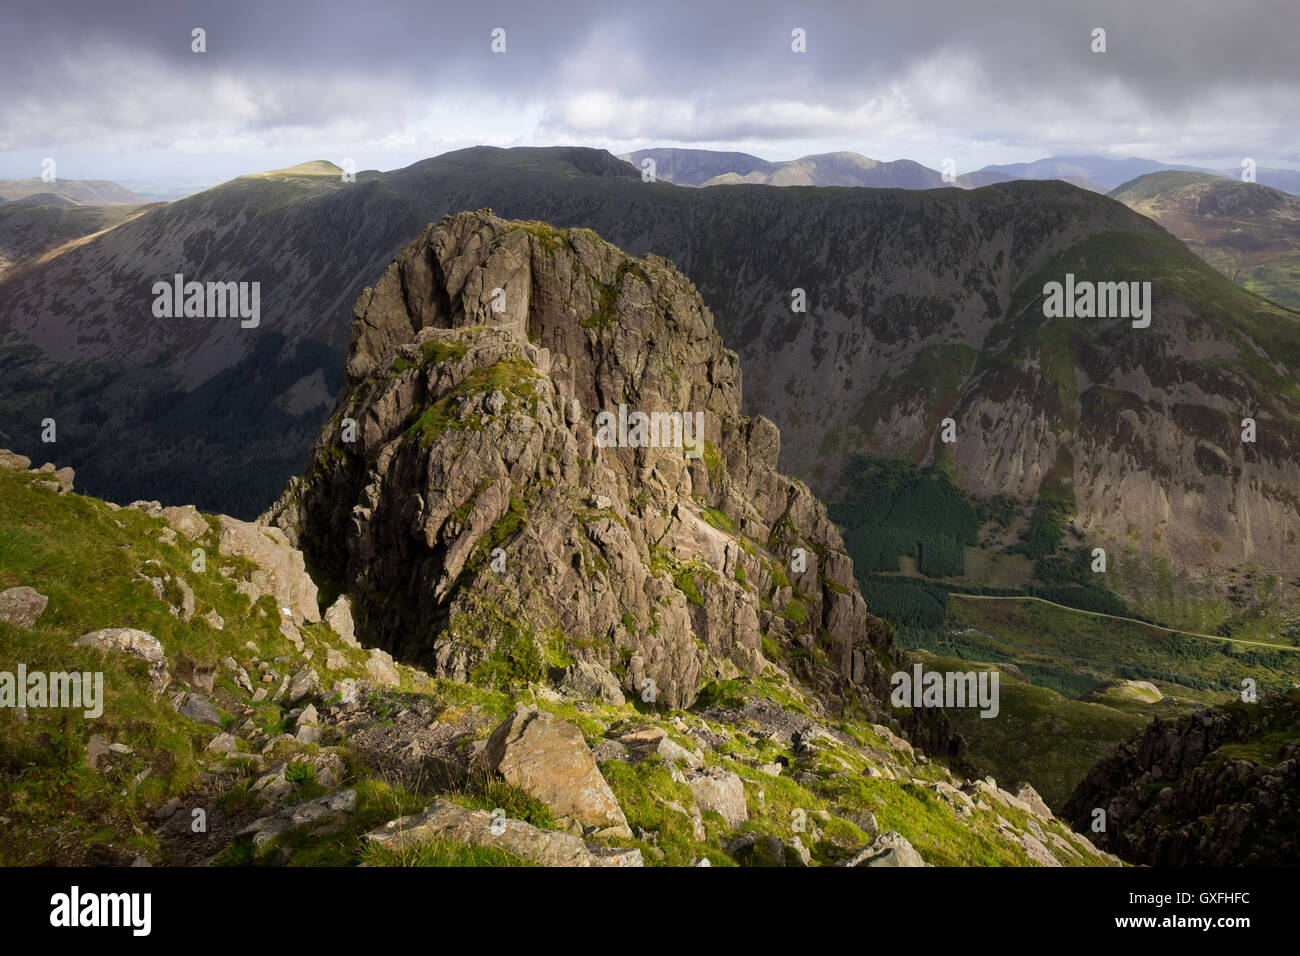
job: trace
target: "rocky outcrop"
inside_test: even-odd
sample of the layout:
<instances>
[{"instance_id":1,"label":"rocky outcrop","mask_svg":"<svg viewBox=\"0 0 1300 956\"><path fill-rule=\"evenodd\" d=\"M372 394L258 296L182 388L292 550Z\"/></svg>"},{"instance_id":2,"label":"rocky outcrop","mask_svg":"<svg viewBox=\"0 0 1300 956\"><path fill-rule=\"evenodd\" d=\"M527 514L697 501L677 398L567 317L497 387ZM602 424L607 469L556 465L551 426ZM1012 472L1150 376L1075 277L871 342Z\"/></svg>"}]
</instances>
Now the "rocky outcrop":
<instances>
[{"instance_id":1,"label":"rocky outcrop","mask_svg":"<svg viewBox=\"0 0 1300 956\"><path fill-rule=\"evenodd\" d=\"M350 818L356 812L357 800L356 791L349 789L297 804L266 817L255 820L241 831L239 835L251 837L254 848L259 848L274 839L296 829L310 827L312 833L324 831L331 826L338 830L338 824Z\"/></svg>"},{"instance_id":2,"label":"rocky outcrop","mask_svg":"<svg viewBox=\"0 0 1300 956\"><path fill-rule=\"evenodd\" d=\"M208 534L210 529L208 523L192 505L166 507L161 509L160 515L176 533L183 535L192 540L197 540Z\"/></svg>"},{"instance_id":3,"label":"rocky outcrop","mask_svg":"<svg viewBox=\"0 0 1300 956\"><path fill-rule=\"evenodd\" d=\"M1300 690L1287 694L1249 703L1237 702L1176 718L1157 718L1144 732L1098 763L1075 790L1062 816L1099 846L1131 862L1159 866L1293 865L1300 848L1293 824L1300 802ZM1094 824L1104 819L1104 831L1097 832Z\"/></svg>"},{"instance_id":4,"label":"rocky outcrop","mask_svg":"<svg viewBox=\"0 0 1300 956\"><path fill-rule=\"evenodd\" d=\"M239 582L240 589L254 601L263 595L272 595L280 612L296 625L305 622L320 622L321 616L317 601L317 588L305 568L303 555L289 543L279 528L261 526L221 515L219 547L222 554L243 558L256 564L249 580Z\"/></svg>"},{"instance_id":5,"label":"rocky outcrop","mask_svg":"<svg viewBox=\"0 0 1300 956\"><path fill-rule=\"evenodd\" d=\"M579 661L565 669L559 681L559 689L565 693L581 698L598 699L617 704L625 703L625 699L616 677L607 669L599 665L583 661Z\"/></svg>"},{"instance_id":6,"label":"rocky outcrop","mask_svg":"<svg viewBox=\"0 0 1300 956\"><path fill-rule=\"evenodd\" d=\"M20 471L39 476L34 483L60 494L70 493L73 489L75 473L71 467L58 468L53 463L47 462L38 468L33 469L29 458L6 449L0 449L0 467L16 471Z\"/></svg>"},{"instance_id":7,"label":"rocky outcrop","mask_svg":"<svg viewBox=\"0 0 1300 956\"><path fill-rule=\"evenodd\" d=\"M350 594L358 634L441 677L501 684L542 679L544 656L563 656L615 675L621 692L670 708L689 705L706 679L764 671L763 637L791 650L796 674L832 703L863 692L868 706L885 697L892 633L866 610L838 532L808 488L776 471L781 437L770 421L741 415L740 372L692 285L661 257L631 258L586 230L557 231L538 223L508 222L482 211L447 218L427 228L359 298L340 399L306 470L262 521L277 526ZM599 414L672 413L700 423L702 434L664 433L666 447L609 447L601 439Z\"/></svg>"}]
</instances>

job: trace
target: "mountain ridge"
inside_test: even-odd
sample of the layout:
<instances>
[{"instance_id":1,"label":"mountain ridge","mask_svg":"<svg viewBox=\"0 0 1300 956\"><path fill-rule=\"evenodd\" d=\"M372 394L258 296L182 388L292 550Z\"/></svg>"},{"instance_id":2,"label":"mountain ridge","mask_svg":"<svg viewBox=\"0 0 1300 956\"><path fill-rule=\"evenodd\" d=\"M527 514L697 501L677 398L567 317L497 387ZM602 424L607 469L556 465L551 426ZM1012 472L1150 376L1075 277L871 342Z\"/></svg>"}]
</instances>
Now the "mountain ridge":
<instances>
[{"instance_id":1,"label":"mountain ridge","mask_svg":"<svg viewBox=\"0 0 1300 956\"><path fill-rule=\"evenodd\" d=\"M166 426L179 434L221 430L240 435L244 454L284 464L239 476L241 486L262 488L244 513L262 509L319 426L318 412L251 423L216 399L233 388L286 390L319 374L332 382L347 308L360 290L355 275L379 271L404 236L418 232L419 210L446 212L489 205L508 217L594 227L633 254L666 251L706 295L723 336L750 370L749 408L784 427L786 466L833 499L840 459L859 450L942 463L945 448L934 431L945 416L974 438L953 464L958 479L979 494L1008 490L1029 498L1043 488L1093 489L1093 499L1080 499L1083 527L1120 542L1131 524L1149 536L1186 523L1172 552L1180 560L1213 560L1215 538L1224 564L1248 558L1283 567L1292 517L1253 490L1253 460L1234 461L1236 443L1221 423L1245 403L1283 426L1265 429L1267 456L1285 469L1290 393L1283 373L1296 318L1212 278L1166 231L1118 203L1060 183L1015 181L973 190L768 189L751 185L702 190L641 182L634 168L598 151L476 148L390 174L359 175L357 184L238 181L149 214L42 268L42 276L3 285L7 342L62 343L65 385L47 385L39 351L11 351L8 370L19 419L35 424L79 389L115 424L118 441L94 443L97 468L125 476L114 464L138 440L150 445L175 441L137 424L138 385L169 373L123 365L107 383L92 361L164 362L176 379L166 406L186 409ZM147 310L144 260L175 248L187 234L204 259L168 262L164 275L206 262L222 276L264 280L269 321L256 352L234 322L199 322L197 336L179 324L107 325L114 289L138 290L134 310ZM1121 323L1052 328L1033 301L1047 279L1097 271L1077 260L1092 241L1091 259L1132 277L1151 279L1174 310L1156 326L1144 359L1175 390L1168 398L1135 378L1133 342ZM1186 451L1150 450L1146 434L1114 458L1112 415L1144 407L1149 422L1168 417L1179 375L1214 397L1212 412L1199 412L1195 393L1184 415ZM1203 486L1244 516L1251 501L1250 534L1198 531L1195 504L1161 529L1183 492L1159 489L1180 471L1180 486ZM236 473L218 441L200 478L168 477L177 495L202 499L216 480L229 486ZM1094 465L1047 458L1069 442L1049 434L1059 421L1092 429ZM1118 470L1105 482L1090 476L1126 460L1125 472L1150 476L1131 508ZM190 384L224 365L226 384L207 397ZM57 329L30 325L57 308L83 341ZM803 284L811 304L807 316L790 312L791 289ZM1041 462L1003 488L1011 461ZM211 220L238 221L254 218L213 233ZM1108 251L1135 243L1127 260ZM903 390L920 376L927 391ZM1218 319L1199 303L1218 303ZM70 344L83 353L68 366ZM1054 369L1045 387L1040 368Z\"/></svg>"}]
</instances>

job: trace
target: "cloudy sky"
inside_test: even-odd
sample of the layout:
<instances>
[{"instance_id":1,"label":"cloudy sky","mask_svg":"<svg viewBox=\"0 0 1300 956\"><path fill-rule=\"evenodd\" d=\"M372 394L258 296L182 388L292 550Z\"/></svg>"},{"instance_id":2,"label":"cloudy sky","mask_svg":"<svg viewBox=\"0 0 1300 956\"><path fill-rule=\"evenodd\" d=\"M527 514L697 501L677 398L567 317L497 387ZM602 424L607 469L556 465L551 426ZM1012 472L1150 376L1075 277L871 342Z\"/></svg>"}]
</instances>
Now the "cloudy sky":
<instances>
[{"instance_id":1,"label":"cloudy sky","mask_svg":"<svg viewBox=\"0 0 1300 956\"><path fill-rule=\"evenodd\" d=\"M780 160L830 150L853 150L883 161L909 157L935 168L951 156L959 171L1056 155L1144 156L1168 162L1236 168L1247 155L1263 166L1300 167L1300 4L1293 0L943 0L778 3L759 0L495 0L386 2L187 0L5 0L0 16L0 58L6 87L0 101L0 178L39 176L42 158L55 157L59 177L212 184L240 174L318 158L355 160L357 169L389 169L462 146L582 144L623 152L652 144L737 149ZM1106 53L1092 53L1092 30L1106 29ZM193 28L206 30L206 53L191 51ZM807 52L792 52L791 30L805 30ZM505 30L505 53L492 52L492 31Z\"/></svg>"}]
</instances>

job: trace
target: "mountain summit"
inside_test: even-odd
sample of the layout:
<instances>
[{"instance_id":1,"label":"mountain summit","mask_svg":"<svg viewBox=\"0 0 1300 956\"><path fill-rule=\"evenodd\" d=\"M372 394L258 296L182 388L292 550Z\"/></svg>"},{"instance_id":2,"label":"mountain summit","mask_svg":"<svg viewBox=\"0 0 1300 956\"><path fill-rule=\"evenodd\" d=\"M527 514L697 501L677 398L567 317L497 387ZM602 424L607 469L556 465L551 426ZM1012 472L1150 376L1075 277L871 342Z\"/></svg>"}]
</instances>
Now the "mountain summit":
<instances>
[{"instance_id":1,"label":"mountain summit","mask_svg":"<svg viewBox=\"0 0 1300 956\"><path fill-rule=\"evenodd\" d=\"M537 679L546 664L582 667L605 687L676 707L690 705L704 679L760 673L773 655L786 658L793 672L841 703L857 684L869 709L887 695L891 631L866 611L839 534L807 487L776 472L780 435L770 420L742 415L739 368L690 282L661 257L631 258L585 229L558 231L540 223L508 222L482 210L443 219L402 250L375 287L360 296L340 399L305 472L273 510L272 517L352 597L360 629L398 654L453 680Z\"/></svg>"}]
</instances>

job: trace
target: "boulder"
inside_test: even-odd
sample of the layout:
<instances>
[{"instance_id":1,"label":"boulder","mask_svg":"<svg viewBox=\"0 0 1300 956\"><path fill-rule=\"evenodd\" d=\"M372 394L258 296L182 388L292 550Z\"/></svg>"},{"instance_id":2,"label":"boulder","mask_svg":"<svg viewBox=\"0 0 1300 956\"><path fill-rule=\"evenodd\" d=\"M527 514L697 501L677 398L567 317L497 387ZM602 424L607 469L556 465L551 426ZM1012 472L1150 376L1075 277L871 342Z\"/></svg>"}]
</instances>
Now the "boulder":
<instances>
[{"instance_id":1,"label":"boulder","mask_svg":"<svg viewBox=\"0 0 1300 956\"><path fill-rule=\"evenodd\" d=\"M308 697L318 694L320 690L320 682L319 675L313 667L307 666L298 671L291 680L287 691L289 704L294 705Z\"/></svg>"},{"instance_id":2,"label":"boulder","mask_svg":"<svg viewBox=\"0 0 1300 956\"><path fill-rule=\"evenodd\" d=\"M29 587L21 586L8 588L0 592L0 622L26 628L33 628L48 604L48 597Z\"/></svg>"},{"instance_id":3,"label":"boulder","mask_svg":"<svg viewBox=\"0 0 1300 956\"><path fill-rule=\"evenodd\" d=\"M618 705L625 704L625 698L617 679L607 668L597 664L581 661L571 665L565 669L559 683L560 690L569 695L591 700L601 700Z\"/></svg>"},{"instance_id":4,"label":"boulder","mask_svg":"<svg viewBox=\"0 0 1300 956\"><path fill-rule=\"evenodd\" d=\"M878 835L869 845L841 865L853 867L861 866L876 867L924 867L929 866L905 837L893 830Z\"/></svg>"},{"instance_id":5,"label":"boulder","mask_svg":"<svg viewBox=\"0 0 1300 956\"><path fill-rule=\"evenodd\" d=\"M597 867L638 867L644 865L638 849L616 849L586 844L581 838L569 833L541 829L521 821L497 817L485 811L473 810L440 800L421 813L398 818L367 834L366 840L398 852L432 839L450 840L472 846L496 848L525 861L544 866Z\"/></svg>"},{"instance_id":6,"label":"boulder","mask_svg":"<svg viewBox=\"0 0 1300 956\"><path fill-rule=\"evenodd\" d=\"M694 795L698 808L705 813L711 811L719 813L731 828L737 827L749 819L743 781L736 773L717 767L710 767L688 776L687 781Z\"/></svg>"},{"instance_id":7,"label":"boulder","mask_svg":"<svg viewBox=\"0 0 1300 956\"><path fill-rule=\"evenodd\" d=\"M73 642L75 646L90 647L109 652L130 654L148 661L150 666L151 689L157 692L165 689L170 680L167 661L161 643L147 632L130 628L108 628L85 634Z\"/></svg>"},{"instance_id":8,"label":"boulder","mask_svg":"<svg viewBox=\"0 0 1300 956\"><path fill-rule=\"evenodd\" d=\"M603 777L581 732L575 727L544 711L520 709L502 722L491 735L481 757L485 765L545 804L562 825L574 820L586 827L621 828L630 835L623 811Z\"/></svg>"},{"instance_id":9,"label":"boulder","mask_svg":"<svg viewBox=\"0 0 1300 956\"><path fill-rule=\"evenodd\" d=\"M224 732L217 735L210 741L205 749L209 752L216 753L234 753L237 749L237 741L233 734Z\"/></svg>"},{"instance_id":10,"label":"boulder","mask_svg":"<svg viewBox=\"0 0 1300 956\"><path fill-rule=\"evenodd\" d=\"M693 770L703 766L703 755L697 751L690 751L667 736L665 731L658 727L625 734L618 740L627 750L631 762L638 762L654 754L671 763L684 763Z\"/></svg>"},{"instance_id":11,"label":"boulder","mask_svg":"<svg viewBox=\"0 0 1300 956\"><path fill-rule=\"evenodd\" d=\"M299 716L295 724L295 738L301 743L317 743L320 739L319 716L314 705L308 704Z\"/></svg>"},{"instance_id":12,"label":"boulder","mask_svg":"<svg viewBox=\"0 0 1300 956\"><path fill-rule=\"evenodd\" d=\"M195 693L186 693L180 700L176 708L179 713L196 721L214 726L220 727L222 723L220 715L215 706L211 701L202 695Z\"/></svg>"}]
</instances>

